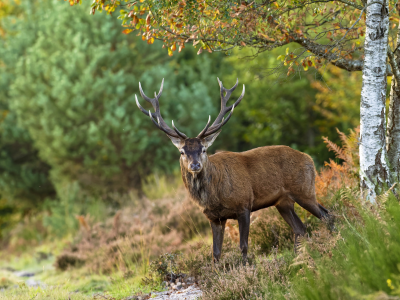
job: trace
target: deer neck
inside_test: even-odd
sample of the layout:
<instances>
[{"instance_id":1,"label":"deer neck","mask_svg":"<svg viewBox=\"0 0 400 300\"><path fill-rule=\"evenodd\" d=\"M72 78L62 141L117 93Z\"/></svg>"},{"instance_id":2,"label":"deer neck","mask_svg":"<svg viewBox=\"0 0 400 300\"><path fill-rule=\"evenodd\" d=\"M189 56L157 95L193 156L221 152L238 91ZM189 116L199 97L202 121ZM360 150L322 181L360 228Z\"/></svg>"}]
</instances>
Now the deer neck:
<instances>
[{"instance_id":1,"label":"deer neck","mask_svg":"<svg viewBox=\"0 0 400 300\"><path fill-rule=\"evenodd\" d=\"M181 171L184 184L190 195L193 200L202 207L209 207L212 203L216 193L215 188L212 184L213 178L216 174L215 166L208 159L202 169L200 173L194 174L190 172L181 164Z\"/></svg>"}]
</instances>

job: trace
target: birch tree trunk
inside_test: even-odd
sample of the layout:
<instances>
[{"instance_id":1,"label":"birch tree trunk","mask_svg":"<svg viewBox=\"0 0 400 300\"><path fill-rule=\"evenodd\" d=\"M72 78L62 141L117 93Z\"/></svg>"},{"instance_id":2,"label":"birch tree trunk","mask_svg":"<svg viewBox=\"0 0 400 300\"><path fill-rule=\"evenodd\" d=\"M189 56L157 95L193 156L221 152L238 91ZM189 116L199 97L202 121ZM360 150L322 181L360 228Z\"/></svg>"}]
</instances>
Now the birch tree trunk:
<instances>
[{"instance_id":1,"label":"birch tree trunk","mask_svg":"<svg viewBox=\"0 0 400 300\"><path fill-rule=\"evenodd\" d=\"M400 114L400 87L396 80L395 75L393 75L391 83L390 100L388 116L388 120L386 138L388 160L389 164L390 176L391 183L398 182L400 181ZM399 67L400 59L400 50L398 50L394 53L395 57L395 62ZM396 47L398 47L400 42L400 21L397 36L397 42Z\"/></svg>"},{"instance_id":2,"label":"birch tree trunk","mask_svg":"<svg viewBox=\"0 0 400 300\"><path fill-rule=\"evenodd\" d=\"M381 188L385 185L389 185L389 176L388 167L386 161L387 157L385 136L386 122L385 118L386 80L386 69L389 23L387 2L372 0L367 0L367 6L366 25L365 52L363 74L362 78L363 82L361 94L360 139L360 169L361 189L369 201L375 202L376 195L380 193Z\"/></svg>"}]
</instances>

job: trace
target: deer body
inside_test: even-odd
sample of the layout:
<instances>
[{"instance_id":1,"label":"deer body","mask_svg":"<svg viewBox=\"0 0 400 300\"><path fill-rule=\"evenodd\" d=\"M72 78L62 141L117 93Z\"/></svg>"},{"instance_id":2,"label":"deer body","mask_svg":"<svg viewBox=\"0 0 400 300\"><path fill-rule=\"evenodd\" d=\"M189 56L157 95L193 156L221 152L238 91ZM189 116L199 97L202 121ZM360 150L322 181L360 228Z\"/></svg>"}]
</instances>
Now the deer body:
<instances>
[{"instance_id":1,"label":"deer body","mask_svg":"<svg viewBox=\"0 0 400 300\"><path fill-rule=\"evenodd\" d=\"M286 146L266 146L240 153L228 152L222 152L209 156L206 152L218 135L231 116L235 107L239 104L244 95L244 85L242 94L234 104L229 107L225 106L233 90L237 87L238 81L232 89L225 89L218 79L221 91L221 110L215 121L210 126L210 117L206 126L196 138L189 138L177 129L172 121L173 131L164 121L160 113L158 100L162 92L163 82L158 96L155 92L155 98L149 98L143 92L139 82L139 89L143 98L152 104L155 113L148 112L141 106L136 97L136 102L140 110L149 117L160 130L164 131L181 153L180 163L183 182L193 200L202 208L205 215L209 219L213 235L213 254L216 261L220 259L226 219L238 219L240 239L240 247L244 259L247 259L248 239L250 224L250 212L274 205L283 218L293 229L295 236L295 247L297 243L297 238L305 234L305 226L294 211L294 202L298 204L320 219L330 217L328 211L316 201L315 188L315 169L314 164L310 156ZM229 112L227 119L223 117Z\"/></svg>"},{"instance_id":2,"label":"deer body","mask_svg":"<svg viewBox=\"0 0 400 300\"><path fill-rule=\"evenodd\" d=\"M220 219L236 219L238 214L246 210L255 211L287 201L294 203L298 197L307 198L315 197L314 185L315 169L311 158L305 154L286 146L266 146L240 153L228 152L222 152L209 156L208 161L199 174L193 174L181 166L182 178L185 186L189 192L191 197L201 208L210 221L216 221Z\"/></svg>"}]
</instances>

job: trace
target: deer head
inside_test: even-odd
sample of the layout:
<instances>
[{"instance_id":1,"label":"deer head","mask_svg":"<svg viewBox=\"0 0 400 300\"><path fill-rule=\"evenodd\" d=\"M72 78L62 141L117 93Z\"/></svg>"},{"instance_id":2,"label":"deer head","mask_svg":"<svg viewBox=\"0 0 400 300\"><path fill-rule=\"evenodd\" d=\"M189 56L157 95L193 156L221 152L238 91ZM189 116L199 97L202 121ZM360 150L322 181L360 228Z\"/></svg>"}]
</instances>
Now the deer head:
<instances>
[{"instance_id":1,"label":"deer head","mask_svg":"<svg viewBox=\"0 0 400 300\"><path fill-rule=\"evenodd\" d=\"M178 130L172 120L172 126L173 130L167 125L160 114L159 101L163 88L164 78L162 81L160 90L158 94L155 92L155 98L150 98L145 95L139 82L139 88L141 96L147 101L151 103L155 111L154 113L145 110L140 104L135 94L135 96L137 105L142 112L149 117L156 127L166 133L173 143L179 150L181 154L181 165L188 171L193 174L196 174L201 172L208 159L207 150L213 143L221 131L221 129L229 120L235 108L241 101L245 92L245 88L244 84L242 93L235 103L229 106L226 105L232 93L238 85L238 79L234 86L230 89L224 88L221 81L217 78L220 86L221 104L221 109L219 114L213 123L210 126L211 116L209 119L205 127L196 138L189 138L182 132ZM226 119L224 117L229 111L229 114Z\"/></svg>"}]
</instances>

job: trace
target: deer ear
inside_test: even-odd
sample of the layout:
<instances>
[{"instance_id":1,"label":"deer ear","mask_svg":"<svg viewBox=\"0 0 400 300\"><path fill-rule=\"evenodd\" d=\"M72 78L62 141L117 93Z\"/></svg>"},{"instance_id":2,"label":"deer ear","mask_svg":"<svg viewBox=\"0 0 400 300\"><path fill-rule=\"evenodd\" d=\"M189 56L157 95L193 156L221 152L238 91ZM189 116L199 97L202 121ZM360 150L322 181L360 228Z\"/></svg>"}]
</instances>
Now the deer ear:
<instances>
[{"instance_id":1,"label":"deer ear","mask_svg":"<svg viewBox=\"0 0 400 300\"><path fill-rule=\"evenodd\" d=\"M174 145L179 149L181 149L184 145L184 143L182 139L171 136L167 134L167 135L171 140Z\"/></svg>"},{"instance_id":2,"label":"deer ear","mask_svg":"<svg viewBox=\"0 0 400 300\"><path fill-rule=\"evenodd\" d=\"M220 130L215 133L208 136L202 139L202 143L204 147L209 148L213 143L222 130Z\"/></svg>"}]
</instances>

